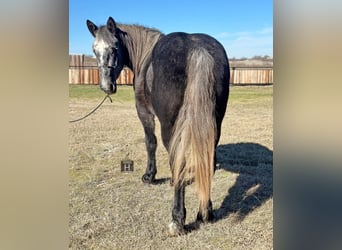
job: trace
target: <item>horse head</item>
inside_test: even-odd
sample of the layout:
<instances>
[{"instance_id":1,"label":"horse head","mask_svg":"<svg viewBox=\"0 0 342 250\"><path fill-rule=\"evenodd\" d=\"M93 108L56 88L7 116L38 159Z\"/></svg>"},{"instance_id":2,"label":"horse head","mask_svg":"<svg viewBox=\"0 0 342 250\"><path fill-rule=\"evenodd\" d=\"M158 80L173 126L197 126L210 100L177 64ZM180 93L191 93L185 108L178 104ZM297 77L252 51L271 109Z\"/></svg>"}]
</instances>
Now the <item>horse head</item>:
<instances>
[{"instance_id":1,"label":"horse head","mask_svg":"<svg viewBox=\"0 0 342 250\"><path fill-rule=\"evenodd\" d=\"M94 37L93 47L93 51L96 56L100 72L100 87L104 92L108 94L112 94L116 92L116 81L124 65L123 45L120 39L119 34L119 30L113 18L109 17L106 25L98 27L91 21L87 20L87 25L90 32Z\"/></svg>"}]
</instances>

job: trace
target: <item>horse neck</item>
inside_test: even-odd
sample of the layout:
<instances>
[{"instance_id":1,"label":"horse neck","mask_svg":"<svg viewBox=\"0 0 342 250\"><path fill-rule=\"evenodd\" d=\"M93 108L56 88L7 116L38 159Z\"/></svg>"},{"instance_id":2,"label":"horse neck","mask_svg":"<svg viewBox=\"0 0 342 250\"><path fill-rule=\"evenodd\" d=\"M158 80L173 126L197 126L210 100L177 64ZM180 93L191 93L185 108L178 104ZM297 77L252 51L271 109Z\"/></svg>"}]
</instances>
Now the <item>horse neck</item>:
<instances>
[{"instance_id":1,"label":"horse neck","mask_svg":"<svg viewBox=\"0 0 342 250\"><path fill-rule=\"evenodd\" d=\"M123 31L121 34L121 38L125 47L126 47L128 55L127 65L133 72L135 76L139 75L146 60L151 54L153 48L162 35L162 33L156 30L147 28L141 26L133 25L128 25L118 24L119 29Z\"/></svg>"}]
</instances>

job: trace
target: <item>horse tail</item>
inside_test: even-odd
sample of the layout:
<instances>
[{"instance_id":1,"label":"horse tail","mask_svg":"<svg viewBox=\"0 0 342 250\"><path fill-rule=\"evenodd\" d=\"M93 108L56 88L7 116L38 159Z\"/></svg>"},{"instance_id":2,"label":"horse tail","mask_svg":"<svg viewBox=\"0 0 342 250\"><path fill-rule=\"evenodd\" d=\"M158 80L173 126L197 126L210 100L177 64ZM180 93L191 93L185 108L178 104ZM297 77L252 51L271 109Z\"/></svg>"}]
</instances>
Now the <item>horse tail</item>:
<instances>
[{"instance_id":1,"label":"horse tail","mask_svg":"<svg viewBox=\"0 0 342 250\"><path fill-rule=\"evenodd\" d=\"M173 177L174 185L184 185L186 181L192 180L194 178L200 204L200 210L204 219L207 215L207 208L211 193L211 186L214 169L214 161L216 134L215 102L214 83L215 78L213 73L214 67L214 58L203 48L198 48L193 50L189 53L187 69L187 82L184 96L184 100L175 123L169 149L170 155L170 161Z\"/></svg>"}]
</instances>

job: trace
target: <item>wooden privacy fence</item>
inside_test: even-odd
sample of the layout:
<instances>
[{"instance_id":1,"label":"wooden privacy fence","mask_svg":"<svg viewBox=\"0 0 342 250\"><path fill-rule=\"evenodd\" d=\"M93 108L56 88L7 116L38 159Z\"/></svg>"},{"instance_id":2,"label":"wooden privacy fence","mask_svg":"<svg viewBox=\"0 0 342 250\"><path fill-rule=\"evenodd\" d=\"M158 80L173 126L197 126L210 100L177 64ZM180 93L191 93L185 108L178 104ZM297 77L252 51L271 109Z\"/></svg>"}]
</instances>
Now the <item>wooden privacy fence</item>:
<instances>
[{"instance_id":1,"label":"wooden privacy fence","mask_svg":"<svg viewBox=\"0 0 342 250\"><path fill-rule=\"evenodd\" d=\"M264 85L273 84L273 68L271 67L231 67L230 70L230 84L239 85Z\"/></svg>"},{"instance_id":2,"label":"wooden privacy fence","mask_svg":"<svg viewBox=\"0 0 342 250\"><path fill-rule=\"evenodd\" d=\"M99 71L97 67L93 67L91 68L88 66L83 68L79 67L75 68L69 68L69 83L72 84L99 84L100 80ZM131 70L127 68L124 68L121 72L116 82L121 85L126 84L133 84L133 74Z\"/></svg>"},{"instance_id":3,"label":"wooden privacy fence","mask_svg":"<svg viewBox=\"0 0 342 250\"><path fill-rule=\"evenodd\" d=\"M230 67L230 73L231 77L230 80L230 84L237 85L264 85L273 84L273 67ZM91 64L89 63L85 63L85 59L84 55L69 55L69 84L99 84L100 80L98 67L96 66L96 62ZM133 84L133 72L129 69L125 67L122 71L117 80L117 84Z\"/></svg>"},{"instance_id":4,"label":"wooden privacy fence","mask_svg":"<svg viewBox=\"0 0 342 250\"><path fill-rule=\"evenodd\" d=\"M89 57L85 57L85 55L69 55L69 84L100 84L100 79L99 70L97 66L96 60L89 60ZM124 68L119 76L117 80L117 84L133 84L133 74L128 68Z\"/></svg>"}]
</instances>

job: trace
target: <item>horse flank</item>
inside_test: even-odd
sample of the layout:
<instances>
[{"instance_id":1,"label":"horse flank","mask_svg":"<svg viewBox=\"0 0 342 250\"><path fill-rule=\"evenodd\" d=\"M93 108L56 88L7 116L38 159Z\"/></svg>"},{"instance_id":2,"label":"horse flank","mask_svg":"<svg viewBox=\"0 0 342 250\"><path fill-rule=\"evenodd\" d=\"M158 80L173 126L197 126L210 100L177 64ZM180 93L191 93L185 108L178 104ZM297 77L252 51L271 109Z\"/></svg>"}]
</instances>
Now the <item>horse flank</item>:
<instances>
[{"instance_id":1,"label":"horse flank","mask_svg":"<svg viewBox=\"0 0 342 250\"><path fill-rule=\"evenodd\" d=\"M206 216L206 207L210 198L211 185L214 169L214 155L216 135L215 105L214 82L213 68L214 66L214 60L210 54L203 48L196 48L189 53L189 59L187 67L187 75L188 73L187 85L184 96L184 103L178 115L170 145L170 162L175 185L184 185L184 182L194 177L200 203L200 209L204 217Z\"/></svg>"}]
</instances>

